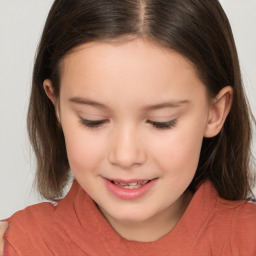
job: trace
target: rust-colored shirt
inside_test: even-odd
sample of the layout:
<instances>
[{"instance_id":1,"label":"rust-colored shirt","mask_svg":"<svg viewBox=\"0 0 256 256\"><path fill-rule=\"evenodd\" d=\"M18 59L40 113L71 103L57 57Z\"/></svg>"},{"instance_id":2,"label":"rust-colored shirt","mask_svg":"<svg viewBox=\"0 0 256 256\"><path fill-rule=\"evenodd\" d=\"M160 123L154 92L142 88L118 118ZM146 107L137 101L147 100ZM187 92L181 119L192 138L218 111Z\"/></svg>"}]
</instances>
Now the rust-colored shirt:
<instances>
[{"instance_id":1,"label":"rust-colored shirt","mask_svg":"<svg viewBox=\"0 0 256 256\"><path fill-rule=\"evenodd\" d=\"M8 221L10 225L5 237L5 256L50 256L54 255L63 256L158 256L238 256L256 256L256 205L245 201L227 201L219 197L212 184L208 181L204 183L198 188L182 218L172 231L160 239L154 242L141 242L129 241L121 237L107 222L91 199L75 180L71 189L65 198L55 206L50 203L42 203L28 207L24 210L15 213Z\"/></svg>"}]
</instances>

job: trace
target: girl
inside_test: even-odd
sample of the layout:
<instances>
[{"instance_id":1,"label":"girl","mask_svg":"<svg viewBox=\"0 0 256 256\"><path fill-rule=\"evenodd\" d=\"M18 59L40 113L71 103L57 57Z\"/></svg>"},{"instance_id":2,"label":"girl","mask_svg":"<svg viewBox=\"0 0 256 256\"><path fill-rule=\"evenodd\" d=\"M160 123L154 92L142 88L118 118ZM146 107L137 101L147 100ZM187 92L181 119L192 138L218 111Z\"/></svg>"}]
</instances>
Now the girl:
<instances>
[{"instance_id":1,"label":"girl","mask_svg":"<svg viewBox=\"0 0 256 256\"><path fill-rule=\"evenodd\" d=\"M6 222L2 228L4 255L120 255L226 255L256 255L256 206L250 203L252 180L249 173L251 136L250 113L243 90L236 48L229 23L223 10L217 0L73 0L55 0L45 25L34 68L32 89L28 117L28 130L37 159L37 184L39 192L46 198L56 202L36 204L16 213L7 220L9 226L6 232ZM73 184L67 195L63 199L64 187L72 176Z\"/></svg>"}]
</instances>

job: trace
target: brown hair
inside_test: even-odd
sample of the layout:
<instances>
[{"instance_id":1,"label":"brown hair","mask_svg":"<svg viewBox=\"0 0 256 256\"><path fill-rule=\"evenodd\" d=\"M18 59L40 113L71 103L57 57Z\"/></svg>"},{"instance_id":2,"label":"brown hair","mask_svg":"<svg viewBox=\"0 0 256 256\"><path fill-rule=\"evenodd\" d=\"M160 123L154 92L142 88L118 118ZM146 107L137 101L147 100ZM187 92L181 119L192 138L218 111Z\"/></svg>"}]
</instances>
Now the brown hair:
<instances>
[{"instance_id":1,"label":"brown hair","mask_svg":"<svg viewBox=\"0 0 256 256\"><path fill-rule=\"evenodd\" d=\"M235 44L229 22L221 6L217 0L62 0L55 0L49 13L38 49L34 67L32 88L28 116L28 129L31 142L37 158L37 170L36 181L38 189L42 196L48 199L56 199L61 197L70 173L63 132L58 123L53 105L44 92L43 83L44 79L51 79L56 96L58 97L60 88L60 75L59 68L61 60L76 46L93 41L110 41L122 38L141 37L152 40L162 46L176 51L184 56L194 64L211 97L215 96L224 86L231 85L234 91L233 106L221 131L215 138L204 138L198 168L195 176L189 188L194 191L199 183L208 179L214 184L221 197L231 200L246 199L250 191L250 183L249 168L251 156L250 150L252 135L250 115L254 121L243 90L238 58Z\"/></svg>"}]
</instances>

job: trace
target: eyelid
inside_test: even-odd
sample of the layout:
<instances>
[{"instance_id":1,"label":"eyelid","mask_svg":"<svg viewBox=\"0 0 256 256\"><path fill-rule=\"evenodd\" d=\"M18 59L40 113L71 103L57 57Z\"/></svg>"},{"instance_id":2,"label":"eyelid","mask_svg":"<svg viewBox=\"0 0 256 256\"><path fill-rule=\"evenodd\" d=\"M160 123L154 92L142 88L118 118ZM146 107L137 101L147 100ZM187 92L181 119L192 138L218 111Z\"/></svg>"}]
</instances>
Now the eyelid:
<instances>
[{"instance_id":1,"label":"eyelid","mask_svg":"<svg viewBox=\"0 0 256 256\"><path fill-rule=\"evenodd\" d=\"M147 124L148 123L152 125L153 125L154 128L158 129L162 130L160 129L165 130L170 129L176 126L176 123L177 119L175 119L165 122L161 122L157 121L147 120Z\"/></svg>"},{"instance_id":2,"label":"eyelid","mask_svg":"<svg viewBox=\"0 0 256 256\"><path fill-rule=\"evenodd\" d=\"M101 126L107 122L108 120L105 119L101 120L91 120L85 119L80 117L80 124L86 127L91 128L97 128Z\"/></svg>"},{"instance_id":3,"label":"eyelid","mask_svg":"<svg viewBox=\"0 0 256 256\"><path fill-rule=\"evenodd\" d=\"M163 122L148 120L145 122L150 124L155 128L161 130L165 130L170 129L174 127L175 127L176 123L177 120L175 119L165 122ZM105 123L109 121L107 119L97 120L93 120L83 119L85 118L80 117L80 124L83 126L90 128L96 128L100 127L105 124Z\"/></svg>"},{"instance_id":4,"label":"eyelid","mask_svg":"<svg viewBox=\"0 0 256 256\"><path fill-rule=\"evenodd\" d=\"M97 121L100 120L106 119L106 116L105 115L92 112L92 113L89 111L90 112L86 111L77 111L78 117L86 120L91 120L89 121L96 119L94 118L98 118ZM86 118L82 117L84 116L88 117ZM89 118L91 119L86 119Z\"/></svg>"}]
</instances>

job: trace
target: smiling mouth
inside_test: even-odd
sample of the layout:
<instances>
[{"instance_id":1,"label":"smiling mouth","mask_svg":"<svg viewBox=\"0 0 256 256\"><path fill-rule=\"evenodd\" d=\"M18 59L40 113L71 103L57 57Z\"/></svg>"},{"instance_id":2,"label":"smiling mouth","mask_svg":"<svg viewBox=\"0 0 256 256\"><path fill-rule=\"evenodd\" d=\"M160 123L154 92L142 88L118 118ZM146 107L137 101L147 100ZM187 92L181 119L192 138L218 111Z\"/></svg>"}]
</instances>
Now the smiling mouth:
<instances>
[{"instance_id":1,"label":"smiling mouth","mask_svg":"<svg viewBox=\"0 0 256 256\"><path fill-rule=\"evenodd\" d=\"M127 189L134 189L139 188L146 184L150 182L152 180L148 180L136 182L125 183L123 182L119 182L111 180L110 180L112 184L113 184L119 187Z\"/></svg>"},{"instance_id":2,"label":"smiling mouth","mask_svg":"<svg viewBox=\"0 0 256 256\"><path fill-rule=\"evenodd\" d=\"M113 195L123 200L134 200L139 198L143 196L153 189L155 185L157 182L158 178L150 179L151 180L140 179L136 179L124 180L118 179L104 178L106 187L109 192Z\"/></svg>"}]
</instances>

